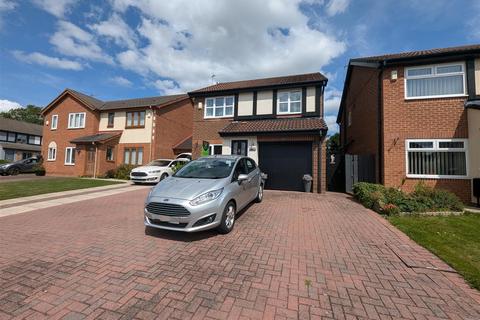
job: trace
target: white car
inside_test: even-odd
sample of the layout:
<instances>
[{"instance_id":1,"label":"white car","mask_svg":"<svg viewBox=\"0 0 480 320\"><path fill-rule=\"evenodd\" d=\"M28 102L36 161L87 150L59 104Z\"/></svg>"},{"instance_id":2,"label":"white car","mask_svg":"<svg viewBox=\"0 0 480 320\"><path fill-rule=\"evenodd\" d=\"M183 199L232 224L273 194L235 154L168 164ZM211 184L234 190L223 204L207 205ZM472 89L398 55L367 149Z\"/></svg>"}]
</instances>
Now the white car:
<instances>
[{"instance_id":1,"label":"white car","mask_svg":"<svg viewBox=\"0 0 480 320\"><path fill-rule=\"evenodd\" d=\"M173 168L179 163L183 165L191 160L184 158L173 159L160 159L154 160L145 166L138 167L133 169L130 173L130 179L134 184L143 183L156 183L174 174Z\"/></svg>"}]
</instances>

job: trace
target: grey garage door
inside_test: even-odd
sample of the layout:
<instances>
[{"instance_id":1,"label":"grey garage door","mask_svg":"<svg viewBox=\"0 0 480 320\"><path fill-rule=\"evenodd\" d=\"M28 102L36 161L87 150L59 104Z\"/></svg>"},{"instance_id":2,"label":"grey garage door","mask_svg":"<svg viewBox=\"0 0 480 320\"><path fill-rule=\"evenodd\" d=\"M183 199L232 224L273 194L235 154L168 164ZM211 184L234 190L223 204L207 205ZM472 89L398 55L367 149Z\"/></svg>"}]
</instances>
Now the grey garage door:
<instances>
[{"instance_id":1,"label":"grey garage door","mask_svg":"<svg viewBox=\"0 0 480 320\"><path fill-rule=\"evenodd\" d=\"M267 189L296 191L303 191L303 183L302 179L304 174L312 174L312 142L259 142L259 165L262 171L268 174L268 178L265 187Z\"/></svg>"}]
</instances>

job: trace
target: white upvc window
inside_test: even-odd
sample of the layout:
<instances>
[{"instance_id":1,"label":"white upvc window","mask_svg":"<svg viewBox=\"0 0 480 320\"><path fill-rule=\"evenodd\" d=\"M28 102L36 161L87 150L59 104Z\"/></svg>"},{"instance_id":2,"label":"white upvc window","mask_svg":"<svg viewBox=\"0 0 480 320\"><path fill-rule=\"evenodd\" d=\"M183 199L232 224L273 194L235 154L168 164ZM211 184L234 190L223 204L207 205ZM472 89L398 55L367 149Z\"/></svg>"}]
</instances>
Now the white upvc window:
<instances>
[{"instance_id":1,"label":"white upvc window","mask_svg":"<svg viewBox=\"0 0 480 320\"><path fill-rule=\"evenodd\" d=\"M81 128L85 128L85 121L86 113L84 112L80 112L82 113L69 113L68 128L71 129Z\"/></svg>"},{"instance_id":2,"label":"white upvc window","mask_svg":"<svg viewBox=\"0 0 480 320\"><path fill-rule=\"evenodd\" d=\"M223 145L221 144L210 144L209 147L209 154L212 155L222 155L222 151Z\"/></svg>"},{"instance_id":3,"label":"white upvc window","mask_svg":"<svg viewBox=\"0 0 480 320\"><path fill-rule=\"evenodd\" d=\"M57 147L56 143L52 141L52 142L49 143L48 148L47 160L50 161L55 161L56 159Z\"/></svg>"},{"instance_id":4,"label":"white upvc window","mask_svg":"<svg viewBox=\"0 0 480 320\"><path fill-rule=\"evenodd\" d=\"M52 115L51 122L51 130L56 130L58 125L58 115Z\"/></svg>"},{"instance_id":5,"label":"white upvc window","mask_svg":"<svg viewBox=\"0 0 480 320\"><path fill-rule=\"evenodd\" d=\"M290 91L279 91L277 94L277 114L297 114L301 113L301 109L302 91L300 90L292 90Z\"/></svg>"},{"instance_id":6,"label":"white upvc window","mask_svg":"<svg viewBox=\"0 0 480 320\"><path fill-rule=\"evenodd\" d=\"M204 118L216 118L233 117L234 109L234 96L224 96L222 97L214 97L205 99L205 109Z\"/></svg>"},{"instance_id":7,"label":"white upvc window","mask_svg":"<svg viewBox=\"0 0 480 320\"><path fill-rule=\"evenodd\" d=\"M405 99L420 99L446 97L466 96L465 64L462 61L457 63L441 64L416 67L411 67L405 68Z\"/></svg>"},{"instance_id":8,"label":"white upvc window","mask_svg":"<svg viewBox=\"0 0 480 320\"><path fill-rule=\"evenodd\" d=\"M74 165L75 163L75 148L73 147L67 147L65 153L65 165Z\"/></svg>"},{"instance_id":9,"label":"white upvc window","mask_svg":"<svg viewBox=\"0 0 480 320\"><path fill-rule=\"evenodd\" d=\"M466 139L411 139L406 141L406 167L407 177L416 178L428 178L465 179L468 175L468 143Z\"/></svg>"}]
</instances>

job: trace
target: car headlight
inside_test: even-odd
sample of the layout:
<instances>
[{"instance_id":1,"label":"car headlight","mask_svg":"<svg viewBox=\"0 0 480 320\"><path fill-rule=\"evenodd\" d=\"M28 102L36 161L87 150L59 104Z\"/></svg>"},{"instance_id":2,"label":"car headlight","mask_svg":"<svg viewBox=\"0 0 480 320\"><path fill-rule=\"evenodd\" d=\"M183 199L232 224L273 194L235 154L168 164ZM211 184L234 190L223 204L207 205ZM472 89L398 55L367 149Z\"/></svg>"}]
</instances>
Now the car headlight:
<instances>
[{"instance_id":1,"label":"car headlight","mask_svg":"<svg viewBox=\"0 0 480 320\"><path fill-rule=\"evenodd\" d=\"M203 194L190 201L190 205L195 206L199 205L212 201L216 199L220 196L223 191L223 188L219 189L210 191Z\"/></svg>"}]
</instances>

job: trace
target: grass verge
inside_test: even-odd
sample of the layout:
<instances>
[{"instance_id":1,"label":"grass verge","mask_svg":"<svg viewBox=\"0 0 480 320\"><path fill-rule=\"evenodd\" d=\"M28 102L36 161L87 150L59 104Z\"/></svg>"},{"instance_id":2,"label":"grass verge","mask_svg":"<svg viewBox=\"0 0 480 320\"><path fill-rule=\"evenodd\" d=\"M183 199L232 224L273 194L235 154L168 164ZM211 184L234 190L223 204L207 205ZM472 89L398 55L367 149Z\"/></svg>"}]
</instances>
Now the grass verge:
<instances>
[{"instance_id":1,"label":"grass verge","mask_svg":"<svg viewBox=\"0 0 480 320\"><path fill-rule=\"evenodd\" d=\"M387 218L390 222L405 233L416 242L429 250L442 259L456 270L474 287L480 290L480 214L467 214L458 216L392 216Z\"/></svg>"},{"instance_id":2,"label":"grass verge","mask_svg":"<svg viewBox=\"0 0 480 320\"><path fill-rule=\"evenodd\" d=\"M122 183L117 181L96 180L92 179L72 178L51 178L43 180L39 179L32 180L14 181L4 182L0 183L0 200L4 200L37 195L71 190L91 188Z\"/></svg>"}]
</instances>

